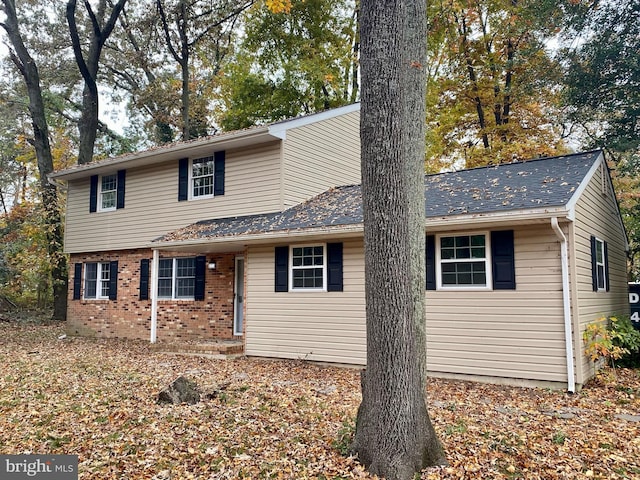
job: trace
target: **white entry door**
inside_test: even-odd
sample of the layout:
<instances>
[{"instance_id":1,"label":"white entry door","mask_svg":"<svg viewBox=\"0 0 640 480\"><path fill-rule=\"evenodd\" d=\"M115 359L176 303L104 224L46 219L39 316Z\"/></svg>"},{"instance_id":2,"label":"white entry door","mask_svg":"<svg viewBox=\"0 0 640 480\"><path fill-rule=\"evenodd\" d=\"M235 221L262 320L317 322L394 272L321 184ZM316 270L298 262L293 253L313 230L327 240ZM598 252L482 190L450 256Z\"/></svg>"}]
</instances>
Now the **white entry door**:
<instances>
[{"instance_id":1,"label":"white entry door","mask_svg":"<svg viewBox=\"0 0 640 480\"><path fill-rule=\"evenodd\" d=\"M243 335L244 311L244 257L235 257L234 300L234 335Z\"/></svg>"}]
</instances>

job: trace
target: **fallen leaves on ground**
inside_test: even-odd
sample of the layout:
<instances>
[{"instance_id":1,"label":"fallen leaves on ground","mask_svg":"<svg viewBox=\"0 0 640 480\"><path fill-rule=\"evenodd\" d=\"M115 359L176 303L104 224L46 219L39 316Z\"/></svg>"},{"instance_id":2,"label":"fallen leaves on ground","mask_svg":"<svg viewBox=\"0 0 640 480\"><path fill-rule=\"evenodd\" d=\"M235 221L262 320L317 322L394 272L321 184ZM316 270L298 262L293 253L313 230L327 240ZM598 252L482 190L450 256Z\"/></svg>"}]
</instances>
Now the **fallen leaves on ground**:
<instances>
[{"instance_id":1,"label":"fallen leaves on ground","mask_svg":"<svg viewBox=\"0 0 640 480\"><path fill-rule=\"evenodd\" d=\"M238 478L329 479L373 478L351 457L341 454L347 444L360 399L359 370L321 366L305 362L248 359L218 360L151 352L145 342L62 337L61 326L20 326L4 323L0 326L0 454L78 454L80 479L234 479ZM429 407L432 420L447 454L449 466L424 470L422 479L517 479L640 478L640 375L638 371L620 369L601 376L577 394L546 390L433 379L428 380ZM195 405L157 405L157 393L182 373L195 380L208 399Z\"/></svg>"}]
</instances>

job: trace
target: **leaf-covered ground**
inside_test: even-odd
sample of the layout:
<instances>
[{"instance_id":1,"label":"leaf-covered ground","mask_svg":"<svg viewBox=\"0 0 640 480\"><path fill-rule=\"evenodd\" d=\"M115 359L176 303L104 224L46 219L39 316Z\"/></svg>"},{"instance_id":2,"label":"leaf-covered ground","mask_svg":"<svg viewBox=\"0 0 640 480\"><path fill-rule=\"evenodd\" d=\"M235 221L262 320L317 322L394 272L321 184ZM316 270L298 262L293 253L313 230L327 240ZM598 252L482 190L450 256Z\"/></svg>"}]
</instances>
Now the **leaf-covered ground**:
<instances>
[{"instance_id":1,"label":"leaf-covered ground","mask_svg":"<svg viewBox=\"0 0 640 480\"><path fill-rule=\"evenodd\" d=\"M0 454L39 453L79 455L81 479L183 479L268 478L307 479L371 478L352 457L342 455L360 399L358 370L323 367L299 361L219 360L153 353L144 342L72 338L58 339L63 332L60 326L17 326L0 321ZM616 377L600 377L578 394L433 379L429 383L430 414L445 448L450 466L426 470L422 479L515 479L640 478L640 371L618 370ZM166 406L156 404L157 392L182 373L195 379L204 393L218 392L217 396L194 405Z\"/></svg>"}]
</instances>

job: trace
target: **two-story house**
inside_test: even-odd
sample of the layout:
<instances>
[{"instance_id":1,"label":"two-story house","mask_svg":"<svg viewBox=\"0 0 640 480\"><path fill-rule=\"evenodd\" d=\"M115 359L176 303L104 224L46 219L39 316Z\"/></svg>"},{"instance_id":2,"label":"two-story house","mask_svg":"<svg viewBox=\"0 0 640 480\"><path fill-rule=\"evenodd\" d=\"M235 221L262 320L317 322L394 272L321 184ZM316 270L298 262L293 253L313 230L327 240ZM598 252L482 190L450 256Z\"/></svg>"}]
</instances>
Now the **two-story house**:
<instances>
[{"instance_id":1,"label":"two-story house","mask_svg":"<svg viewBox=\"0 0 640 480\"><path fill-rule=\"evenodd\" d=\"M352 105L305 117L148 150L55 172L50 179L68 185L65 243L70 259L68 330L73 334L147 339L157 342L239 339L246 355L357 364L366 363L363 231L360 189L359 105ZM434 375L494 381L555 384L574 390L593 375L593 366L585 356L582 334L586 325L603 315L628 312L625 251L626 237L602 152L597 151L425 176L428 369Z\"/></svg>"}]
</instances>

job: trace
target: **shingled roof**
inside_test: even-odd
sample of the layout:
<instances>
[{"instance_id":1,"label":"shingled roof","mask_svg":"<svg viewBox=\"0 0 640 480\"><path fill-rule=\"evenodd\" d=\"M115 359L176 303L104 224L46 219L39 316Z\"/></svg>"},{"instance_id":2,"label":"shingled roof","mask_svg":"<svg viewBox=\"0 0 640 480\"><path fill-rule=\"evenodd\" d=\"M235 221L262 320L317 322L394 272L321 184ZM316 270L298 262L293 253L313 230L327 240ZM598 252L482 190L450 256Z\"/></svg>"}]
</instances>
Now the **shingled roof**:
<instances>
[{"instance_id":1,"label":"shingled roof","mask_svg":"<svg viewBox=\"0 0 640 480\"><path fill-rule=\"evenodd\" d=\"M602 152L598 150L589 152L491 166L427 176L425 182L426 218L472 213L491 213L504 211L548 207L565 206Z\"/></svg>"},{"instance_id":2,"label":"shingled roof","mask_svg":"<svg viewBox=\"0 0 640 480\"><path fill-rule=\"evenodd\" d=\"M583 153L490 166L425 176L425 206L427 219L469 214L489 214L501 212L558 207L567 205L600 154L600 150ZM173 242L187 240L202 240L263 233L299 231L320 227L359 225L363 223L361 189L358 184L333 188L282 212L201 221L170 233L153 241L156 242Z\"/></svg>"}]
</instances>

